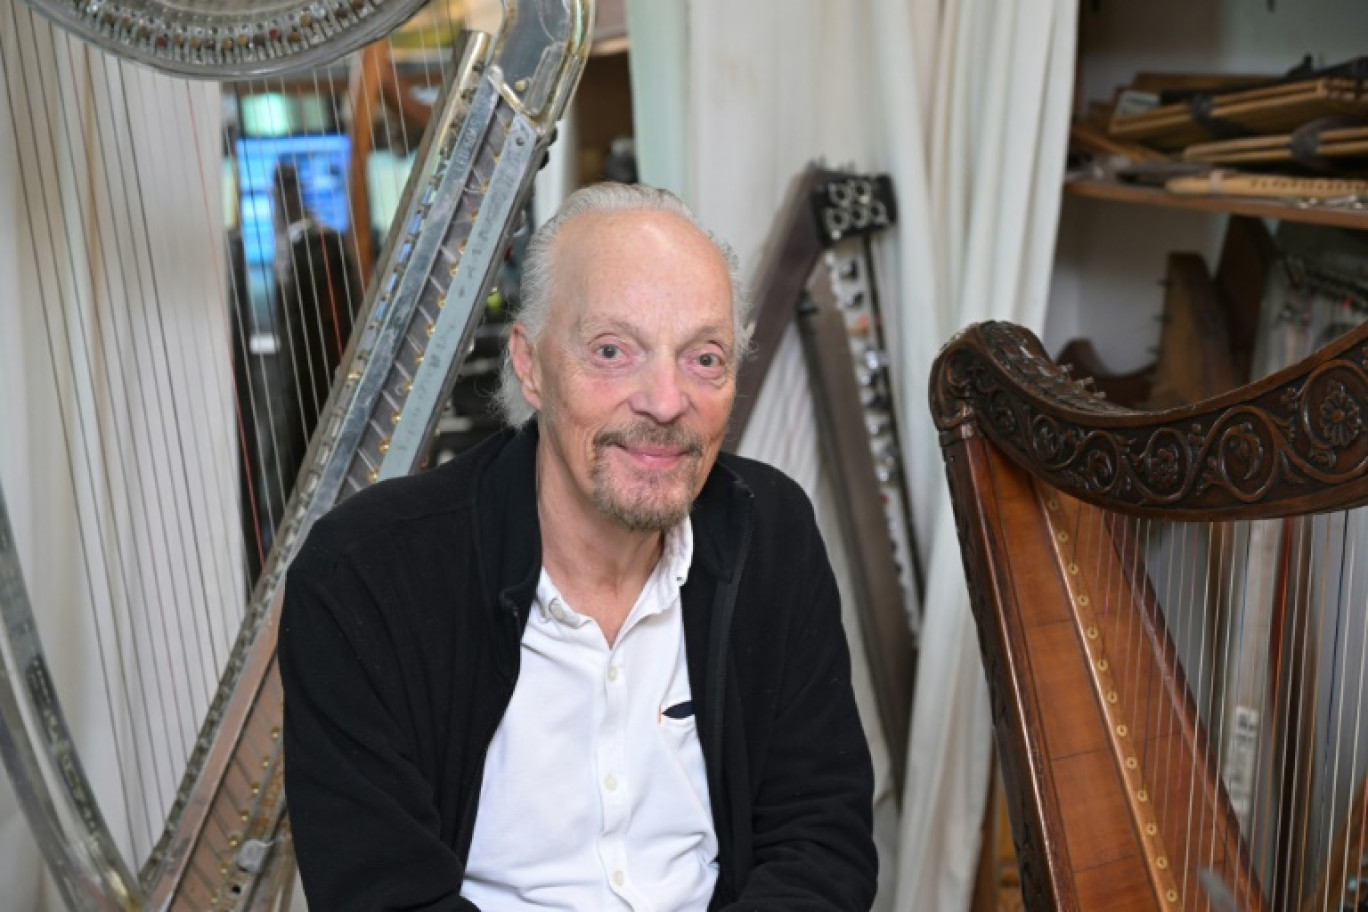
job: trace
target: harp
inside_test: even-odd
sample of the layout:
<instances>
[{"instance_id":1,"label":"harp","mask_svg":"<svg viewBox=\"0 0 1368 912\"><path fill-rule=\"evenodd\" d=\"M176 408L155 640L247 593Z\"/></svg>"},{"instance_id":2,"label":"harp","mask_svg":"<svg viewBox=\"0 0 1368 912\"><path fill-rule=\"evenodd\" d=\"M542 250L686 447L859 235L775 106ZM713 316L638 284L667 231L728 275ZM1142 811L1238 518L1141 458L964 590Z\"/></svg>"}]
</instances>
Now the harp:
<instances>
[{"instance_id":1,"label":"harp","mask_svg":"<svg viewBox=\"0 0 1368 912\"><path fill-rule=\"evenodd\" d=\"M1360 326L1295 366L1201 403L1149 414L1113 405L1051 362L1030 332L989 322L968 328L947 345L933 367L931 394L991 697L995 737L1021 869L1023 899L1029 909L1358 909L1368 894L1363 868L1368 835L1365 646L1362 513L1354 509L1368 498L1368 441L1362 411L1368 392L1368 326Z\"/></svg>"},{"instance_id":2,"label":"harp","mask_svg":"<svg viewBox=\"0 0 1368 912\"><path fill-rule=\"evenodd\" d=\"M792 179L758 271L754 336L755 358L742 368L726 445L736 449L756 413L755 407L790 325L797 325L821 455L830 472L836 493L835 521L849 564L847 577L869 663L879 719L890 754L892 779L897 796L901 797L916 654L914 631L924 588L908 506L885 351L874 260L868 236L893 226L897 213L891 180L885 175L863 175L811 165ZM806 435L791 401L786 408L773 410L766 429L767 460L783 466L788 460L785 449ZM787 394L792 397L803 378L792 361L772 372L791 384Z\"/></svg>"},{"instance_id":3,"label":"harp","mask_svg":"<svg viewBox=\"0 0 1368 912\"><path fill-rule=\"evenodd\" d=\"M241 285L210 201L217 193L167 167L177 151L216 179L221 110L213 93L89 51L5 0L0 6L0 55L19 165L29 173L22 194L34 279L22 304L43 313L52 355L49 373L67 442L73 522L81 523L64 569L81 581L97 646L93 687L107 691L105 737L92 753L67 723L60 678L73 676L50 661L42 637L54 606L35 603L12 525L0 497L0 747L17 794L64 900L71 909L267 909L290 874L289 831L281 787L281 697L274 659L275 627L285 567L313 521L334 504L377 480L418 469L548 145L587 58L593 0L506 1L499 34L473 37L439 67L441 89L363 301L356 307L300 297L280 332L299 337L273 372L251 357ZM39 12L99 47L164 73L227 81L223 92L263 91L280 74L311 66L314 86L344 77L329 62L407 20L422 3L397 0L326 0L277 3L39 3ZM325 249L284 245L295 273L340 284ZM269 414L274 402L304 427L308 451L289 459ZM177 281L170 264L202 263L195 284ZM154 207L185 219L161 231ZM159 124L169 130L150 145L140 131ZM275 487L269 498L251 491L256 482ZM127 99L142 84L141 106ZM280 380L288 393L261 388Z\"/></svg>"}]
</instances>

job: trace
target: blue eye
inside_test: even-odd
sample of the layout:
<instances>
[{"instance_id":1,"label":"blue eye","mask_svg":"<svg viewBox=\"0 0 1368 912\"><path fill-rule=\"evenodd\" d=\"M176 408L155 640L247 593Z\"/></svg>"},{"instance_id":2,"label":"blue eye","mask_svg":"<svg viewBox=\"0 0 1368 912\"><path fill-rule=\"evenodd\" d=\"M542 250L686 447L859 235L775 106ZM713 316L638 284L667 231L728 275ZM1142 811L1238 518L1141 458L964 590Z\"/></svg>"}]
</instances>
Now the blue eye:
<instances>
[{"instance_id":1,"label":"blue eye","mask_svg":"<svg viewBox=\"0 0 1368 912\"><path fill-rule=\"evenodd\" d=\"M617 358L621 353L620 348L613 344L603 344L596 349L599 356L605 359L610 360Z\"/></svg>"}]
</instances>

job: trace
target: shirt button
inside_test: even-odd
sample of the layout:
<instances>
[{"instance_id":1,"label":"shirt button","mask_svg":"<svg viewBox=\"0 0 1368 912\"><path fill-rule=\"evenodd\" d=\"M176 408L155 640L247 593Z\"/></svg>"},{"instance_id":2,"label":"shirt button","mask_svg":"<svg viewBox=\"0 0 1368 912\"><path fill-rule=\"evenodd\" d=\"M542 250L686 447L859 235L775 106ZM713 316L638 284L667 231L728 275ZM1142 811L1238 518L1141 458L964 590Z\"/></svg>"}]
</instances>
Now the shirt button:
<instances>
[{"instance_id":1,"label":"shirt button","mask_svg":"<svg viewBox=\"0 0 1368 912\"><path fill-rule=\"evenodd\" d=\"M614 871L612 875L613 883L618 886L622 886L625 882L625 873L620 869Z\"/></svg>"},{"instance_id":2,"label":"shirt button","mask_svg":"<svg viewBox=\"0 0 1368 912\"><path fill-rule=\"evenodd\" d=\"M567 614L558 601L553 601L550 608L550 612L553 618L558 621L564 623L567 619Z\"/></svg>"},{"instance_id":3,"label":"shirt button","mask_svg":"<svg viewBox=\"0 0 1368 912\"><path fill-rule=\"evenodd\" d=\"M615 776L610 773L603 779L603 786L607 791L612 792L616 790L618 786L618 782Z\"/></svg>"},{"instance_id":4,"label":"shirt button","mask_svg":"<svg viewBox=\"0 0 1368 912\"><path fill-rule=\"evenodd\" d=\"M607 678L609 682L616 682L620 675L619 669L615 666L609 666L607 670Z\"/></svg>"}]
</instances>

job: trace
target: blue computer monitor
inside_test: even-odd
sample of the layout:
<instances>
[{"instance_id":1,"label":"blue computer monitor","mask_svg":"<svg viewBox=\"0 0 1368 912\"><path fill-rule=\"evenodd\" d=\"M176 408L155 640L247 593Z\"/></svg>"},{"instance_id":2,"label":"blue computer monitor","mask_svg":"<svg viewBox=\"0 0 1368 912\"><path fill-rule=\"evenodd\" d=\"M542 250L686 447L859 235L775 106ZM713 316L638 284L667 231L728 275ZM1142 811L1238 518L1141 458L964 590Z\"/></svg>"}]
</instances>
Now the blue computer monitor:
<instances>
[{"instance_id":1,"label":"blue computer monitor","mask_svg":"<svg viewBox=\"0 0 1368 912\"><path fill-rule=\"evenodd\" d=\"M281 161L295 167L305 208L318 223L339 232L347 232L349 225L349 215L347 186L349 137L341 134L311 134L284 137L240 138L236 142L242 234L247 264L252 265L270 264L275 256L272 215L274 174Z\"/></svg>"}]
</instances>

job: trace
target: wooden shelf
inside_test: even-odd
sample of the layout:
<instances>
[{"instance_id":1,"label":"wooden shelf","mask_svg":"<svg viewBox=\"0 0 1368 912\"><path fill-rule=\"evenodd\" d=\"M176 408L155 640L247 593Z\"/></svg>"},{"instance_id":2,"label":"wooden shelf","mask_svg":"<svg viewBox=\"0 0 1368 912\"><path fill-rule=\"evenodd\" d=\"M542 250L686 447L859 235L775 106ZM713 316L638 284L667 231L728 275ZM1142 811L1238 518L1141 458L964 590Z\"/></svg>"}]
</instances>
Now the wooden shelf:
<instances>
[{"instance_id":1,"label":"wooden shelf","mask_svg":"<svg viewBox=\"0 0 1368 912\"><path fill-rule=\"evenodd\" d=\"M1368 210L1294 205L1272 201L1233 197L1199 196L1178 196L1161 189L1144 187L1093 178L1081 178L1065 181L1064 188L1066 193L1077 196L1123 203L1147 205L1177 209L1223 213L1325 225L1360 230L1368 230Z\"/></svg>"}]
</instances>

